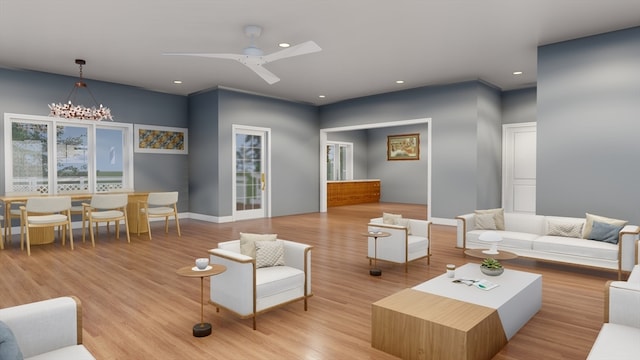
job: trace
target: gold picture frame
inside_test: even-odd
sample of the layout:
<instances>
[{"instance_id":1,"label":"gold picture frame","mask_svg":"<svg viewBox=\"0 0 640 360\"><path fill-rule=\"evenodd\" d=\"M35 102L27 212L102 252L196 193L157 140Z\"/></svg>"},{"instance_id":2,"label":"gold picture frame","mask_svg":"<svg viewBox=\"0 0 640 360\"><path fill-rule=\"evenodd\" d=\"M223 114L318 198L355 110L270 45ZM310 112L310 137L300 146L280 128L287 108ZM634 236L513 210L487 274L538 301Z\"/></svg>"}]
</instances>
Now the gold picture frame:
<instances>
[{"instance_id":1,"label":"gold picture frame","mask_svg":"<svg viewBox=\"0 0 640 360\"><path fill-rule=\"evenodd\" d=\"M419 160L420 156L420 134L403 134L401 135L391 135L387 136L387 161L398 160Z\"/></svg>"}]
</instances>

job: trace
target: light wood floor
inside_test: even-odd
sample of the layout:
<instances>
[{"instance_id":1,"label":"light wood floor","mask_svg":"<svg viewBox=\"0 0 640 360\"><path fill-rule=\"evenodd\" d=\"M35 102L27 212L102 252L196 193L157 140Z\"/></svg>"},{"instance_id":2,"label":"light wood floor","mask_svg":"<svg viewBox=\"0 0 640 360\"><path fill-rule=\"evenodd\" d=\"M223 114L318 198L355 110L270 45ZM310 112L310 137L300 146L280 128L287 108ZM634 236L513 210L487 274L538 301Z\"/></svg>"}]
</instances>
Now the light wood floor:
<instances>
[{"instance_id":1,"label":"light wood floor","mask_svg":"<svg viewBox=\"0 0 640 360\"><path fill-rule=\"evenodd\" d=\"M19 249L18 236L0 255L0 308L70 294L81 298L84 311L84 343L98 359L388 359L395 358L370 347L371 304L406 287L410 287L443 273L448 262L460 265L475 260L463 257L460 250L455 248L455 227L433 226L431 266L424 260L410 264L408 275L402 266L379 262L383 272L382 277L370 277L366 250L366 239L361 235L369 218L380 216L383 211L400 213L407 217L426 218L425 206L397 204L368 204L332 208L325 214L315 213L225 224L214 224L193 220L181 221L183 237L177 238L174 226L166 236L160 222L152 223L154 240L132 234L130 245L124 236L117 240L102 229L94 250L89 242L82 244L79 230L74 231L77 249L62 248L59 244L33 246L31 258ZM237 238L240 231L278 233L279 237L313 245L312 260L312 286L314 295L309 302L309 311L303 311L302 301L259 316L256 331L252 330L250 319L243 320L223 311L217 313L212 305L205 305L205 319L213 324L213 335L195 339L190 332L200 316L200 291L198 279L176 276L176 269L193 263L194 258L207 256L207 249L215 247L218 242ZM614 272L596 270L519 259L508 261L506 267L543 274L543 303L541 311L524 327L494 359L585 359L602 323L604 282L617 278ZM205 281L205 297L210 289Z\"/></svg>"}]
</instances>

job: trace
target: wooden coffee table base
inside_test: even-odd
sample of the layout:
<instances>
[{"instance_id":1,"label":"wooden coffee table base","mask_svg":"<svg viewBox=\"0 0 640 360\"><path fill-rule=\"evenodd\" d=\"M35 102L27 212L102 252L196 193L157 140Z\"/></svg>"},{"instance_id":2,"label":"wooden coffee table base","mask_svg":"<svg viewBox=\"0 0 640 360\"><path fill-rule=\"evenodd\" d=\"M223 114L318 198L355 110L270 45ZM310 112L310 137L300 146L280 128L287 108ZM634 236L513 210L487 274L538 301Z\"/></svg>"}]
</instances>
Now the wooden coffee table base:
<instances>
[{"instance_id":1,"label":"wooden coffee table base","mask_svg":"<svg viewBox=\"0 0 640 360\"><path fill-rule=\"evenodd\" d=\"M406 289L372 304L372 347L405 359L450 359L473 360L490 359L506 345L507 341L498 313L493 309L412 289Z\"/></svg>"}]
</instances>

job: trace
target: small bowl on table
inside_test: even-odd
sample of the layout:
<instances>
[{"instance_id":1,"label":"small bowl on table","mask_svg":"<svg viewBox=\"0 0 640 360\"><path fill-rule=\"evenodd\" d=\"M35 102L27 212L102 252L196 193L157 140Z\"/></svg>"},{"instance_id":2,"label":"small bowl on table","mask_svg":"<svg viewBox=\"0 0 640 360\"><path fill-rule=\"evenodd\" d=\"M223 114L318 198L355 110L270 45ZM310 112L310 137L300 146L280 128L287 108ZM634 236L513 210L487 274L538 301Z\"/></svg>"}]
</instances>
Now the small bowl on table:
<instances>
[{"instance_id":1,"label":"small bowl on table","mask_svg":"<svg viewBox=\"0 0 640 360\"><path fill-rule=\"evenodd\" d=\"M199 270L205 270L209 264L209 259L207 258L199 258L195 260L195 262L196 268Z\"/></svg>"}]
</instances>

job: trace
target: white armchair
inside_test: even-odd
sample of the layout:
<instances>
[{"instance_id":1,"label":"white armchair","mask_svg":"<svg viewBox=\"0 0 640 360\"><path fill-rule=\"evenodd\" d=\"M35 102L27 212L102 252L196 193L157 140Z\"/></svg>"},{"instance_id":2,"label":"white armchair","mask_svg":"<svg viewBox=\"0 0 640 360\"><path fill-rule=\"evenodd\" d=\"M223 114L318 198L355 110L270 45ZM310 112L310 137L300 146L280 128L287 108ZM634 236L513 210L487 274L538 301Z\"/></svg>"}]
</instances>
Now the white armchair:
<instances>
[{"instance_id":1,"label":"white armchair","mask_svg":"<svg viewBox=\"0 0 640 360\"><path fill-rule=\"evenodd\" d=\"M13 334L19 349L25 359L95 359L82 343L82 308L80 300L72 296L66 296L0 309L0 320L8 326ZM16 356L12 354L3 354L7 356Z\"/></svg>"},{"instance_id":2,"label":"white armchair","mask_svg":"<svg viewBox=\"0 0 640 360\"><path fill-rule=\"evenodd\" d=\"M405 265L405 272L408 272L408 266L409 262L425 258L427 258L427 264L430 264L430 244L431 222L424 220L404 219L408 221L408 226L392 225L383 223L383 218L375 218L370 220L368 227L368 231L372 231L373 228L377 228L384 232L390 233L390 237L379 238L377 241L377 248L373 237L369 237L368 242L368 256L370 263L373 259L386 261L394 263L400 263Z\"/></svg>"},{"instance_id":3,"label":"white armchair","mask_svg":"<svg viewBox=\"0 0 640 360\"><path fill-rule=\"evenodd\" d=\"M605 317L603 325L587 359L592 360L617 359L615 360L637 359L640 351L640 265L635 265L627 281L607 281L605 296Z\"/></svg>"},{"instance_id":4,"label":"white armchair","mask_svg":"<svg viewBox=\"0 0 640 360\"><path fill-rule=\"evenodd\" d=\"M226 271L210 278L210 303L216 306L218 310L222 308L232 312L243 318L253 318L253 329L256 330L256 315L272 309L295 301L304 300L304 310L307 311L307 299L312 296L311 287L311 246L291 241L278 239L284 246L284 266L276 266L256 268L256 259L250 256L242 254L240 248L240 240L236 240L219 243L217 248L209 250L210 262L226 266Z\"/></svg>"}]
</instances>

